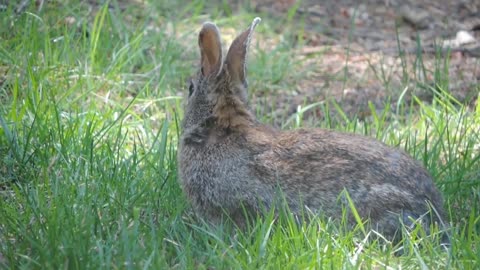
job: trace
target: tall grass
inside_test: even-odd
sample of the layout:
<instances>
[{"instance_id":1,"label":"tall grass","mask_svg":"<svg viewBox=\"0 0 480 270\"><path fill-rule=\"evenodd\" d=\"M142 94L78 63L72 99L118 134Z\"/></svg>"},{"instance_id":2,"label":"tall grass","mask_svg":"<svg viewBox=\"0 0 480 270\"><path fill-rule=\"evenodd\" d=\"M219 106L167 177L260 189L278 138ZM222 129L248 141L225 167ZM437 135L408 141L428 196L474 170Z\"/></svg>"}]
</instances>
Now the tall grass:
<instances>
[{"instance_id":1,"label":"tall grass","mask_svg":"<svg viewBox=\"0 0 480 270\"><path fill-rule=\"evenodd\" d=\"M120 14L116 1L100 7L92 14L83 2L71 1L67 4L48 3L40 13L34 7L21 14L15 14L11 8L3 12L0 21L0 74L0 268L41 269L166 269L231 269L380 268L450 268L473 269L478 267L480 236L480 105L471 111L449 96L446 63L440 58L435 72L436 94L432 104L413 99L411 105L400 102L405 111L388 106L380 113L371 105L373 118L365 122L345 116L338 118L329 117L330 108L335 107L341 112L341 106L327 102L308 107L322 107L327 118L317 126L365 134L406 150L428 168L446 199L452 244L451 250L447 253L432 240L410 238L396 246L367 241L360 227L351 231L323 216L308 224L297 224L287 212L276 221L273 214L255 221L244 233L227 226L214 228L195 218L177 183L176 154L184 82L195 68L195 35L205 7L200 0L181 6L158 2L149 4L155 15L131 6L140 18L132 19L128 10ZM260 51L258 59L251 57L252 70L264 71L250 80L262 79L270 84L288 83L289 65L279 65L283 58ZM222 25L229 26L252 16L248 10L229 20L219 20ZM286 126L304 126L301 108ZM220 16L232 12L226 4L211 13ZM276 49L282 57L292 53L287 45ZM180 11L181 16L173 16L162 6ZM402 256L395 255L399 248L406 250ZM270 118L260 108L259 117ZM268 64L276 68L266 72Z\"/></svg>"}]
</instances>

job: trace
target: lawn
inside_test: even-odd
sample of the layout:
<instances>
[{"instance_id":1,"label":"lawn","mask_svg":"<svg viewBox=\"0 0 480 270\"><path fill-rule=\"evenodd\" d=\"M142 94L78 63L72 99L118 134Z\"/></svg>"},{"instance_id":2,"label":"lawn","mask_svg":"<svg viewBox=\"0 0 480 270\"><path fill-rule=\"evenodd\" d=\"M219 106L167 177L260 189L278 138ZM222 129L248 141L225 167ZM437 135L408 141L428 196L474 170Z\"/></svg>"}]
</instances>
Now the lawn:
<instances>
[{"instance_id":1,"label":"lawn","mask_svg":"<svg viewBox=\"0 0 480 270\"><path fill-rule=\"evenodd\" d=\"M332 269L478 269L480 254L480 102L459 101L450 93L449 54L435 54L434 66L420 70L433 79L428 83L410 75L420 67L407 64L405 55L398 57L405 68L399 85L388 84L389 79L381 80L392 95L379 106L372 102L368 103L366 117L343 112L341 103L333 99L309 97L291 113L281 95L294 93L301 85L319 83L310 76L312 64L321 65L328 52L317 53L307 59L297 56L304 44L297 39L304 34L290 11L279 17L260 14L247 5L239 8L224 1L217 5L194 1L111 1L106 4L72 1L41 1L19 10L12 4L0 10L0 269ZM258 219L245 231L238 231L229 226L213 227L196 218L181 190L177 180L176 154L188 78L195 73L199 63L197 36L203 22L210 20L218 23L227 44L257 16L262 16L250 52L248 73L252 103L259 120L287 129L302 127L320 127L364 134L405 150L425 165L445 199L451 242L451 249L446 251L433 239L408 237L396 245L367 241L369 232L362 232L361 226L352 230L325 217L316 219L308 224L296 224L288 214L276 218L272 215ZM432 94L429 101L414 96L417 88ZM343 70L333 75L347 85L352 82ZM479 98L480 85L477 80L471 86L476 92L472 99ZM477 58L474 72L480 72L480 62ZM421 62L423 55L418 53L414 56Z\"/></svg>"}]
</instances>

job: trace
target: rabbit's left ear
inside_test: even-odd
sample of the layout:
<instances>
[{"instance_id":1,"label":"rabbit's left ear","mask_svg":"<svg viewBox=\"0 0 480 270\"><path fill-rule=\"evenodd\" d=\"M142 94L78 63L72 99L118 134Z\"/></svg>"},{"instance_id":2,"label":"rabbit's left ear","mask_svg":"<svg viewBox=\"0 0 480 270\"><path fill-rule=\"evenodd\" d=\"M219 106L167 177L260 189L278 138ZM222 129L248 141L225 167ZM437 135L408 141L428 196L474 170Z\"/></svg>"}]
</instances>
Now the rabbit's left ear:
<instances>
[{"instance_id":1,"label":"rabbit's left ear","mask_svg":"<svg viewBox=\"0 0 480 270\"><path fill-rule=\"evenodd\" d=\"M214 24L209 22L205 22L199 34L198 42L200 50L201 58L201 68L203 75L208 76L213 75L217 76L220 71L222 67L222 48L220 39L220 35L217 26Z\"/></svg>"},{"instance_id":2,"label":"rabbit's left ear","mask_svg":"<svg viewBox=\"0 0 480 270\"><path fill-rule=\"evenodd\" d=\"M232 43L227 54L225 62L227 66L227 69L232 81L236 82L241 83L245 86L247 85L246 78L246 60L247 52L254 30L257 25L261 20L258 16L253 21L249 28L239 35Z\"/></svg>"}]
</instances>

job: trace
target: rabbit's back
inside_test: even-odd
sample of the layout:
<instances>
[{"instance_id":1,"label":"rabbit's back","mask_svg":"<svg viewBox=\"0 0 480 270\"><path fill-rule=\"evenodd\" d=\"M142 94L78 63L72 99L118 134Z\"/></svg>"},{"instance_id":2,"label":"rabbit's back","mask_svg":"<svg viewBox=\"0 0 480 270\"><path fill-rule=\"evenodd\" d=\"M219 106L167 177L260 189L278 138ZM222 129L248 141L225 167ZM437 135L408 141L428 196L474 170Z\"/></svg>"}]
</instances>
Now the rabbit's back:
<instances>
[{"instance_id":1,"label":"rabbit's back","mask_svg":"<svg viewBox=\"0 0 480 270\"><path fill-rule=\"evenodd\" d=\"M357 210L363 218L369 218L374 223L382 221L388 216L398 219L398 215L408 214L412 218L416 219L428 212L430 206L434 207L441 218L443 214L442 198L427 171L416 161L400 150L392 148L372 138L320 129L283 132L265 132L258 128L247 132L252 158L250 171L255 179L262 179L262 183L269 185L279 185L294 209L301 209L302 206L319 213L334 217L341 215L342 200L338 197L345 189L354 203ZM394 217L392 213L399 214ZM409 223L408 219L403 221Z\"/></svg>"},{"instance_id":2,"label":"rabbit's back","mask_svg":"<svg viewBox=\"0 0 480 270\"><path fill-rule=\"evenodd\" d=\"M393 219L406 213L413 218L418 218L429 210L428 201L442 215L442 199L431 178L423 167L403 152L367 137L318 129L281 132L258 124L241 132L225 133L207 136L203 143L182 145L180 155L180 170L184 188L188 196L194 201L193 205L211 219L219 219L225 212L236 215L243 211L245 207L255 213L270 209L284 198L292 212L298 214L307 209L319 214L334 217L341 217L342 201L339 197L345 189L348 193L361 217L371 219L372 223Z\"/></svg>"}]
</instances>

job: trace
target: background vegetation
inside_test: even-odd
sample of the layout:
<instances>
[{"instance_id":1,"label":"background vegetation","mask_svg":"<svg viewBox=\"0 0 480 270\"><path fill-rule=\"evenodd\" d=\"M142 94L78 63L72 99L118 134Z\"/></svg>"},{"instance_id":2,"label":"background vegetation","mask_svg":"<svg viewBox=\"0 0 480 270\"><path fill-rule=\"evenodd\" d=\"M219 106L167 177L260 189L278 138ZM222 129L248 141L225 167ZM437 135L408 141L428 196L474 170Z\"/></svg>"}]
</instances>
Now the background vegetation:
<instances>
[{"instance_id":1,"label":"background vegetation","mask_svg":"<svg viewBox=\"0 0 480 270\"><path fill-rule=\"evenodd\" d=\"M31 269L231 269L314 269L445 268L474 269L480 267L480 104L467 106L450 95L448 65L450 55L437 55L434 68L421 70L435 77L429 86L409 76L409 70L419 67L405 65L404 84L393 87L384 79L386 88L403 98L406 85L426 89L434 97L428 102L415 98L386 101L380 110L370 102L368 118L346 114L334 99L307 102L293 113L274 114L258 104L272 101L277 109L287 108L287 103L275 102L276 89L295 89L298 84L309 79L301 59L296 58L294 52L303 45L298 39L302 28L295 25L291 13L273 18L257 13L246 4L238 9L224 1L217 5L196 1L111 2L99 4L82 1L41 1L42 7L33 4L18 12L15 5L6 5L0 13L0 268ZM382 245L367 241L361 230L351 231L324 218L298 227L287 214L274 223L272 215L260 220L245 233L234 232L228 227L212 228L195 219L177 183L176 154L185 84L198 65L197 33L203 21L214 20L228 39L246 27L257 15L263 15L263 22L258 28L249 60L250 93L258 118L286 129L302 126L329 128L364 134L404 149L426 166L444 195L452 243L450 251L444 251L434 240L409 238L398 245ZM395 250L405 248L403 256L395 256ZM347 82L349 78L342 72L335 74ZM286 25L285 31L278 31L277 24ZM323 117L315 117L312 111L320 112Z\"/></svg>"}]
</instances>

